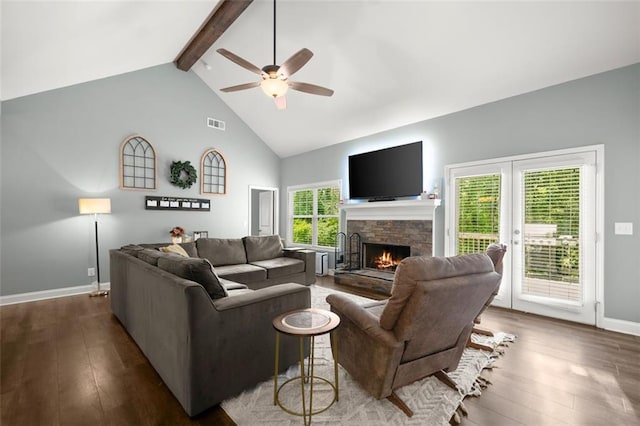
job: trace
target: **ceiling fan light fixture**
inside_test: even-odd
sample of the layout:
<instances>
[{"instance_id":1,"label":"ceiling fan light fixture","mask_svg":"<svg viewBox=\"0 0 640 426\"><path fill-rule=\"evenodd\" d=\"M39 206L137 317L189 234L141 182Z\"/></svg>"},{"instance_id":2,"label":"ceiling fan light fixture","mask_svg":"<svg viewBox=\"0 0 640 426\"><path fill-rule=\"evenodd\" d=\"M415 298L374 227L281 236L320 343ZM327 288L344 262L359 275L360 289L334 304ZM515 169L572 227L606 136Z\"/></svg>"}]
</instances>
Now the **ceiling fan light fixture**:
<instances>
[{"instance_id":1,"label":"ceiling fan light fixture","mask_svg":"<svg viewBox=\"0 0 640 426\"><path fill-rule=\"evenodd\" d=\"M288 88L288 84L284 81L278 78L265 78L260 84L263 91L267 96L274 98L282 96L287 92Z\"/></svg>"}]
</instances>

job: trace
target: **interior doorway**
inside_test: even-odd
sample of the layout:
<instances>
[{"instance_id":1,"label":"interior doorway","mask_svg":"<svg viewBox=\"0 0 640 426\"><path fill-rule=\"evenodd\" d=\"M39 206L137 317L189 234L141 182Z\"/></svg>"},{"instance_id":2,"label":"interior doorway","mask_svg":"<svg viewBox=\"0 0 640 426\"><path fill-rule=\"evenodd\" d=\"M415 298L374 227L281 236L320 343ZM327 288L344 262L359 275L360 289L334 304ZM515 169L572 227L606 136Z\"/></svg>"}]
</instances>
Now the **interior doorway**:
<instances>
[{"instance_id":1,"label":"interior doorway","mask_svg":"<svg viewBox=\"0 0 640 426\"><path fill-rule=\"evenodd\" d=\"M279 192L278 188L257 186L249 185L249 209L248 234L252 236L256 236L275 235L279 233L279 210L278 208Z\"/></svg>"}]
</instances>

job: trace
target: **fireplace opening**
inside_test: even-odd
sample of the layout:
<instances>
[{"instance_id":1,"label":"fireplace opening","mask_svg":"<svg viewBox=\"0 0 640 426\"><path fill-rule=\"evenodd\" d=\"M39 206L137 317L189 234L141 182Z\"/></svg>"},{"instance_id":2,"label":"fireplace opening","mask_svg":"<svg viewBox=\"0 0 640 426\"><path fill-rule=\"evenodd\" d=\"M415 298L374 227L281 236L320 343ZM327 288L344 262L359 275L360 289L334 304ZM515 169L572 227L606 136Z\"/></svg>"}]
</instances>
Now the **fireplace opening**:
<instances>
[{"instance_id":1,"label":"fireplace opening","mask_svg":"<svg viewBox=\"0 0 640 426\"><path fill-rule=\"evenodd\" d=\"M410 257L410 246L372 243L364 242L363 245L363 265L365 269L371 269L388 272L394 272L396 269L398 264L406 257Z\"/></svg>"}]
</instances>

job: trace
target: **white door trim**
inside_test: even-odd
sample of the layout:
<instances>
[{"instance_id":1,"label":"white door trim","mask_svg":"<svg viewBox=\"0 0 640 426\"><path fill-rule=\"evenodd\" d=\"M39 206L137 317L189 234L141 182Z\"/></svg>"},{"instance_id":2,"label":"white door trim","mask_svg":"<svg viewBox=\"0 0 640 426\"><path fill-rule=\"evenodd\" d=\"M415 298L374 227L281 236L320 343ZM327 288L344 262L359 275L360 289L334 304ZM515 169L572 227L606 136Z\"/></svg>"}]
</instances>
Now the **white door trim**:
<instances>
[{"instance_id":1,"label":"white door trim","mask_svg":"<svg viewBox=\"0 0 640 426\"><path fill-rule=\"evenodd\" d=\"M253 209L252 202L252 191L255 190L268 191L272 191L274 195L274 202L273 223L274 221L273 234L275 235L279 235L279 188L275 187L260 186L254 185L249 185L248 190L248 228L247 235L251 235L252 229L252 213Z\"/></svg>"},{"instance_id":2,"label":"white door trim","mask_svg":"<svg viewBox=\"0 0 640 426\"><path fill-rule=\"evenodd\" d=\"M451 170L464 167L488 165L501 162L526 160L536 157L553 156L589 152L595 152L596 162L594 166L596 191L595 196L595 228L596 232L595 239L595 253L596 257L595 272L596 327L603 328L605 319L604 311L604 235L604 144L599 144L580 147L511 156L461 163L452 164L444 166L445 187L445 255L450 255L451 245L450 247L449 235L452 224L450 218L453 195L450 180Z\"/></svg>"}]
</instances>

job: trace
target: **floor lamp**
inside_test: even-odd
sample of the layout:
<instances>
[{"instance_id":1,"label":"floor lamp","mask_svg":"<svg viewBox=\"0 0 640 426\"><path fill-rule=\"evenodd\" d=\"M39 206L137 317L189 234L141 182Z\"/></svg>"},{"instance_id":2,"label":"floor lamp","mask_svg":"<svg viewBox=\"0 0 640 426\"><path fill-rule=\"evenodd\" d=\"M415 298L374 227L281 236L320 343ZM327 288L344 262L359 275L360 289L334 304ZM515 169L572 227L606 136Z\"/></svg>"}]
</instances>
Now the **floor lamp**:
<instances>
[{"instance_id":1,"label":"floor lamp","mask_svg":"<svg viewBox=\"0 0 640 426\"><path fill-rule=\"evenodd\" d=\"M111 214L111 204L109 198L80 198L78 201L80 214L93 214L95 223L95 238L96 260L97 284L97 291L92 292L88 295L91 297L100 296L108 296L109 290L100 290L100 277L99 256L98 233L98 214Z\"/></svg>"}]
</instances>

